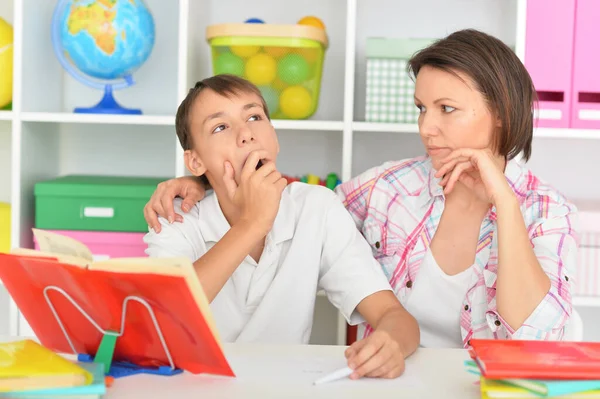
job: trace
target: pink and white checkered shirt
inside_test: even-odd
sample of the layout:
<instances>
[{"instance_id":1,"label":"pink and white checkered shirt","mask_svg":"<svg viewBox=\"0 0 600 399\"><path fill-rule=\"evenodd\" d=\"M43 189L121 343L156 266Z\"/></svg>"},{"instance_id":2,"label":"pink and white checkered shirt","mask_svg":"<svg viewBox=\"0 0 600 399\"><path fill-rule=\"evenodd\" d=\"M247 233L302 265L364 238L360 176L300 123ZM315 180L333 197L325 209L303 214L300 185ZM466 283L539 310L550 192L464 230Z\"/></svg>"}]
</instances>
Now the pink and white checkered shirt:
<instances>
[{"instance_id":1,"label":"pink and white checkered shirt","mask_svg":"<svg viewBox=\"0 0 600 399\"><path fill-rule=\"evenodd\" d=\"M463 346L468 347L470 338L529 339L542 340L561 339L572 309L571 296L571 276L575 275L577 255L576 208L554 189L537 178L526 168L514 160L507 163L505 175L519 201L532 246L539 262L551 281L551 289L519 329L513 330L497 312L495 295L498 263L498 249L495 208L491 208L482 223L475 261L476 282L468 291L462 305L460 319ZM389 162L369 170L349 181L338 186L336 190L360 230L371 246L375 257L380 263L401 303L405 303L414 284L419 284L418 275L422 261L439 223L444 206L444 195L429 158L422 157L406 160ZM370 327L358 329L361 336L369 334Z\"/></svg>"}]
</instances>

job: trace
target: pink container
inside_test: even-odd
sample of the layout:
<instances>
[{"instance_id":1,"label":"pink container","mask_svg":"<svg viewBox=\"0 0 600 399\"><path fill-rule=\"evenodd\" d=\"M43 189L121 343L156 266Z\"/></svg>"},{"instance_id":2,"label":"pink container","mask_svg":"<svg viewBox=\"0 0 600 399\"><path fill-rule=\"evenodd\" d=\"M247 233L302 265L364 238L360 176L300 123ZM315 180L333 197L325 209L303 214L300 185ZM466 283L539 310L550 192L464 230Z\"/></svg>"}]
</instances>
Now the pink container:
<instances>
[{"instance_id":1,"label":"pink container","mask_svg":"<svg viewBox=\"0 0 600 399\"><path fill-rule=\"evenodd\" d=\"M143 241L144 233L114 232L86 231L80 231L48 230L50 231L73 238L85 244L90 250L94 256L94 260L105 260L111 258L134 257L146 257L145 250L147 246ZM35 248L39 249L38 245L34 237Z\"/></svg>"},{"instance_id":2,"label":"pink container","mask_svg":"<svg viewBox=\"0 0 600 399\"><path fill-rule=\"evenodd\" d=\"M539 107L537 116L537 126L544 127L569 127L571 119L571 95L572 63L576 0L527 0L525 58L525 65L531 76L539 97Z\"/></svg>"},{"instance_id":3,"label":"pink container","mask_svg":"<svg viewBox=\"0 0 600 399\"><path fill-rule=\"evenodd\" d=\"M599 46L600 34L600 0L577 0L575 37L572 106L571 119L571 128L587 128L596 129L600 128L600 50Z\"/></svg>"}]
</instances>

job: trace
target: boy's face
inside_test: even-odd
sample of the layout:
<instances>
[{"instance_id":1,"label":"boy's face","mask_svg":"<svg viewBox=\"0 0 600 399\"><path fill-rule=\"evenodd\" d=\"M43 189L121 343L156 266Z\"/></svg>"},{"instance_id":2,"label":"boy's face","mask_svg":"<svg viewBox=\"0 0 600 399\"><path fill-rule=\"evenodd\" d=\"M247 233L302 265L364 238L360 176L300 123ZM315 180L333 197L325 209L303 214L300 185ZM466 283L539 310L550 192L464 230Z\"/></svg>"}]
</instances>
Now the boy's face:
<instances>
[{"instance_id":1,"label":"boy's face","mask_svg":"<svg viewBox=\"0 0 600 399\"><path fill-rule=\"evenodd\" d=\"M229 162L234 169L236 183L240 184L241 171L250 153L256 150L264 150L269 156L262 160L275 162L279 151L279 145L275 131L263 108L261 98L254 93L238 93L229 97L222 96L209 89L205 89L198 96L192 105L189 124L193 146L192 150L186 151L186 163L190 171L197 176L205 174L214 189L223 185L223 176L225 172L225 162Z\"/></svg>"}]
</instances>

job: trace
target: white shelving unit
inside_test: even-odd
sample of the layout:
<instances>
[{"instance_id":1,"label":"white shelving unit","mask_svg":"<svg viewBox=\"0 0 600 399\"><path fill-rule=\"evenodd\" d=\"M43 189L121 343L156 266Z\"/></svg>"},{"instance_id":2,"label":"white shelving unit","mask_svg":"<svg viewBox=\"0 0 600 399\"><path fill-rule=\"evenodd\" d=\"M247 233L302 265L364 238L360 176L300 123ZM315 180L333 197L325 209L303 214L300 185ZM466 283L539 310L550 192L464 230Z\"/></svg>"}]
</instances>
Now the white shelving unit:
<instances>
[{"instance_id":1,"label":"white shelving unit","mask_svg":"<svg viewBox=\"0 0 600 399\"><path fill-rule=\"evenodd\" d=\"M12 239L14 246L32 246L30 229L33 225L33 185L38 181L70 173L106 174L173 177L185 175L183 156L174 132L174 114L178 104L195 81L211 75L210 56L204 33L207 25L229 22L241 22L254 16L272 23L294 23L305 15L317 15L326 24L330 45L326 53L319 109L310 120L274 120L281 146L279 169L292 176L310 173L322 176L335 171L344 180L384 161L421 155L423 151L416 124L382 124L365 122L365 42L368 37L441 37L455 30L469 27L481 29L498 37L523 54L525 25L525 0L423 0L419 2L403 0L307 0L303 3L272 0L180 0L176 1L146 0L156 22L156 43L150 59L133 75L138 84L114 95L125 106L141 108L145 115L137 116L73 114L73 107L93 105L100 99L101 93L80 84L63 70L53 53L49 35L55 1L10 0L0 3L0 15L15 24L14 112L0 114L0 200L10 200L13 208ZM585 182L597 180L588 165L596 161L600 145L600 130L537 129L531 168L573 198L600 198L600 188L591 187ZM316 343L346 343L346 322L323 296L318 296L316 319L312 341ZM11 304L10 331L26 335L30 332L24 319L17 320L16 308ZM575 304L583 306L600 306L597 300L577 299ZM564 163L574 166L574 171L565 172ZM581 180L572 178L572 173L581 174Z\"/></svg>"}]
</instances>

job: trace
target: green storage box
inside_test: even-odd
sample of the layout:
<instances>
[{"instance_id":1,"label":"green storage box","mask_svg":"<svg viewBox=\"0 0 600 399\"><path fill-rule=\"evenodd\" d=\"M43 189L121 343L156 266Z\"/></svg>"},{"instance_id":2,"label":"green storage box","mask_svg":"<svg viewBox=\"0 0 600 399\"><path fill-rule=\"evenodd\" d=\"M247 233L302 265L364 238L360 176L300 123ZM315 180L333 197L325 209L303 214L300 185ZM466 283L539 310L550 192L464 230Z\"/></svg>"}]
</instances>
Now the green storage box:
<instances>
[{"instance_id":1,"label":"green storage box","mask_svg":"<svg viewBox=\"0 0 600 399\"><path fill-rule=\"evenodd\" d=\"M160 178L98 176L71 175L37 183L34 190L35 198L35 224L37 228L53 230L75 230L98 231L127 232L148 232L148 226L144 218L143 209L160 182L169 178Z\"/></svg>"}]
</instances>

